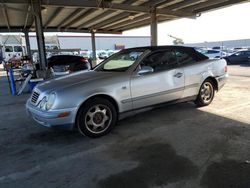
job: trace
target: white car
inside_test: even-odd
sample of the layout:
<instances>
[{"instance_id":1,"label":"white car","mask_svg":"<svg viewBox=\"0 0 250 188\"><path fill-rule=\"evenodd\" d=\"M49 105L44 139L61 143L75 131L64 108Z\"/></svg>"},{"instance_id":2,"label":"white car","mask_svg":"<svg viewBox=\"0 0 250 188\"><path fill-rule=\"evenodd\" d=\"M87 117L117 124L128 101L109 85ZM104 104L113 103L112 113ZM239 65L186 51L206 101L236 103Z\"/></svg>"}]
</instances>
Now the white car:
<instances>
[{"instance_id":1,"label":"white car","mask_svg":"<svg viewBox=\"0 0 250 188\"><path fill-rule=\"evenodd\" d=\"M201 53L202 53L211 59L214 58L220 58L228 56L227 55L227 53L219 50L207 49L209 50L202 50Z\"/></svg>"},{"instance_id":2,"label":"white car","mask_svg":"<svg viewBox=\"0 0 250 188\"><path fill-rule=\"evenodd\" d=\"M16 60L20 60L22 58L23 54L24 50L25 52L25 47L23 47L19 45L5 45L7 46L3 46L3 56L6 62L9 61L9 60L14 58Z\"/></svg>"}]
</instances>

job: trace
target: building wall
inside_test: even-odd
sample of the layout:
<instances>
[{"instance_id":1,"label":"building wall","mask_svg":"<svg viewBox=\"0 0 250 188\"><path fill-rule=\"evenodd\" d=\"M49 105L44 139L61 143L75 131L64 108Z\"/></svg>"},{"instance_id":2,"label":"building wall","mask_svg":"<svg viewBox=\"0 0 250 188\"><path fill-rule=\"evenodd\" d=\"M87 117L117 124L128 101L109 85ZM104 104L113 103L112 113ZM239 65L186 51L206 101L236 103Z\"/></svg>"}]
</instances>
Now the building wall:
<instances>
[{"instance_id":1,"label":"building wall","mask_svg":"<svg viewBox=\"0 0 250 188\"><path fill-rule=\"evenodd\" d=\"M185 44L186 46L201 47L206 47L211 48L217 46L224 46L228 48L245 47L250 47L250 39L243 39L241 40L233 40L225 41L211 42L195 43L189 44Z\"/></svg>"},{"instance_id":2,"label":"building wall","mask_svg":"<svg viewBox=\"0 0 250 188\"><path fill-rule=\"evenodd\" d=\"M97 50L104 50L109 49L114 50L116 44L125 46L125 48L137 47L150 45L150 37L130 36L96 36L96 46ZM92 48L91 41L91 37L87 36L58 36L58 39L60 46L61 49L76 49L80 48L82 50L91 50ZM37 49L36 37L34 36L30 36L30 39L31 49ZM56 43L58 42L54 42L54 40L50 43L50 41L46 39L46 44L58 44Z\"/></svg>"},{"instance_id":3,"label":"building wall","mask_svg":"<svg viewBox=\"0 0 250 188\"><path fill-rule=\"evenodd\" d=\"M0 35L0 45L5 45L3 44L12 45L25 45L25 43L22 43L22 40L21 35Z\"/></svg>"}]
</instances>

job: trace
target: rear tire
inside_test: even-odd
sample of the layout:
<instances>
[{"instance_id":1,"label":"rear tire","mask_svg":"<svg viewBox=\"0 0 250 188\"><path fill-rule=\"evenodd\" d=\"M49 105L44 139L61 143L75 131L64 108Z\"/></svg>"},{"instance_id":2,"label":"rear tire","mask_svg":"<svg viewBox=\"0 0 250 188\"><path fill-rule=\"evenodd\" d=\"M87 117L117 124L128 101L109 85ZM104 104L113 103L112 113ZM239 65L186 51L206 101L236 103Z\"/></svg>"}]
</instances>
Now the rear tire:
<instances>
[{"instance_id":1,"label":"rear tire","mask_svg":"<svg viewBox=\"0 0 250 188\"><path fill-rule=\"evenodd\" d=\"M77 118L77 122L78 131L83 135L85 135L92 138L97 138L107 134L113 129L117 121L117 111L114 105L108 100L104 98L97 97L92 100L86 102L80 109Z\"/></svg>"},{"instance_id":2,"label":"rear tire","mask_svg":"<svg viewBox=\"0 0 250 188\"><path fill-rule=\"evenodd\" d=\"M206 79L202 84L200 89L199 92L199 93L195 101L194 102L198 108L199 107L208 106L213 100L215 93L215 87L213 81L209 79Z\"/></svg>"}]
</instances>

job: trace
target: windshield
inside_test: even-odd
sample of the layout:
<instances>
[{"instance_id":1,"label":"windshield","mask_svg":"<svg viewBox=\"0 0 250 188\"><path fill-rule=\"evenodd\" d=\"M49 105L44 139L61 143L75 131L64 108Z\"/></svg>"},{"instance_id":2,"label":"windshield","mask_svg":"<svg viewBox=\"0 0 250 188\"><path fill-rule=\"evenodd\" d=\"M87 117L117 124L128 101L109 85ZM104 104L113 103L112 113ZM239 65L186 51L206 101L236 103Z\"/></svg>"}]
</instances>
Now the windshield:
<instances>
[{"instance_id":1,"label":"windshield","mask_svg":"<svg viewBox=\"0 0 250 188\"><path fill-rule=\"evenodd\" d=\"M142 55L144 51L143 50L133 51L128 51L126 50L119 53L113 55L109 58L106 60L95 69L95 71L111 71L123 72L129 69L130 66Z\"/></svg>"}]
</instances>

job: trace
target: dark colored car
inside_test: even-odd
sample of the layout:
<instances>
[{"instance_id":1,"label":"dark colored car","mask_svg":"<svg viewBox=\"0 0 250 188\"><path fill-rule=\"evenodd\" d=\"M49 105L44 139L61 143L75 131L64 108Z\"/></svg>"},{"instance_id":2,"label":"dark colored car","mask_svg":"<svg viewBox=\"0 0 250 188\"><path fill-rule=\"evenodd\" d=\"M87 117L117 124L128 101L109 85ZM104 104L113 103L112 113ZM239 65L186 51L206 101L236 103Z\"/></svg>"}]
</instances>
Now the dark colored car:
<instances>
[{"instance_id":1,"label":"dark colored car","mask_svg":"<svg viewBox=\"0 0 250 188\"><path fill-rule=\"evenodd\" d=\"M245 51L240 51L233 54L227 57L225 57L226 60L228 64L238 64L245 63L250 64L250 50L243 50Z\"/></svg>"},{"instance_id":2,"label":"dark colored car","mask_svg":"<svg viewBox=\"0 0 250 188\"><path fill-rule=\"evenodd\" d=\"M51 68L53 72L54 76L59 76L69 74L69 73L78 71L83 70L88 70L92 67L91 66L87 59L79 56L71 55L57 55L49 58L48 59L48 68Z\"/></svg>"}]
</instances>

